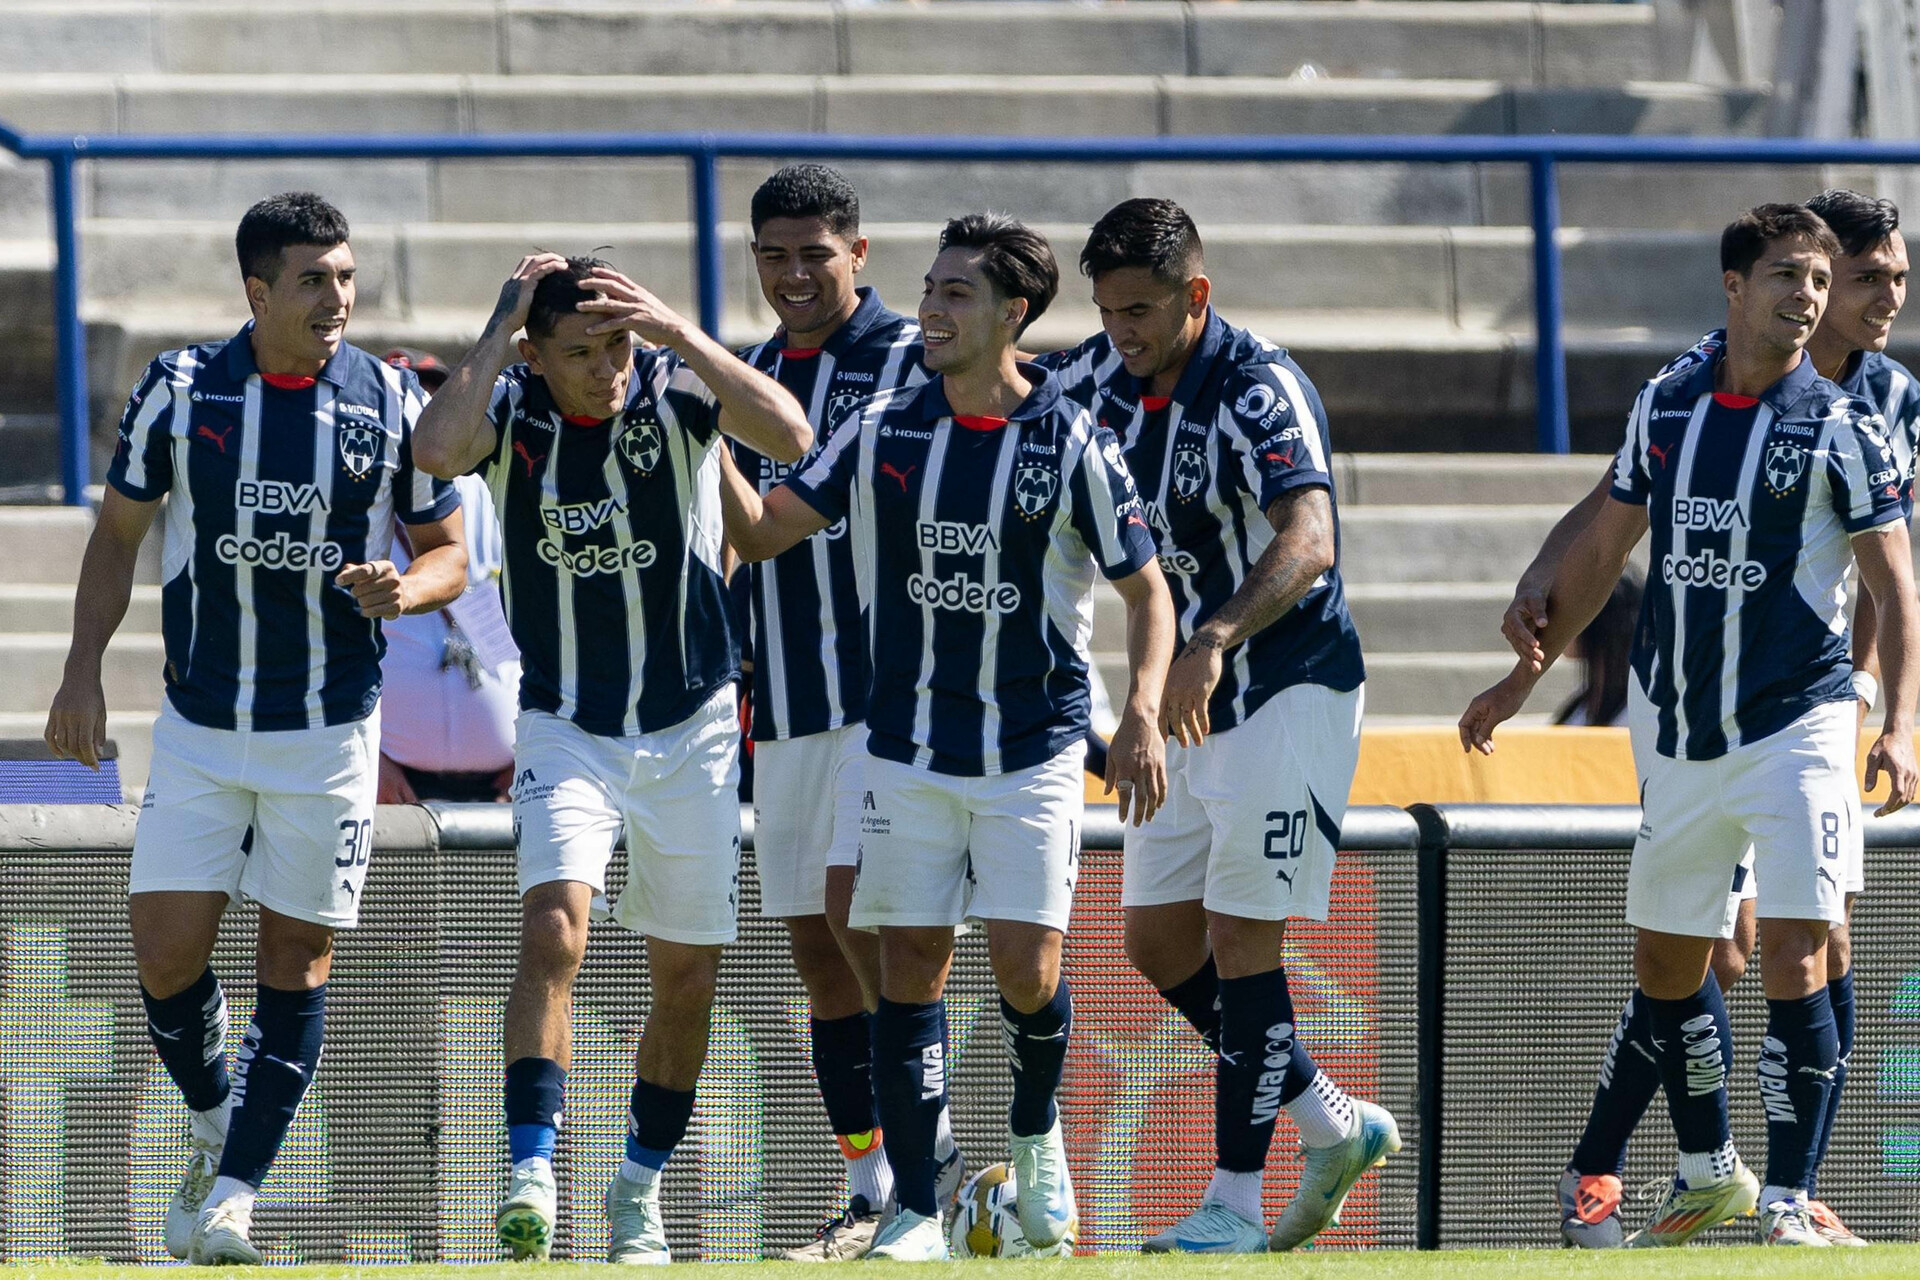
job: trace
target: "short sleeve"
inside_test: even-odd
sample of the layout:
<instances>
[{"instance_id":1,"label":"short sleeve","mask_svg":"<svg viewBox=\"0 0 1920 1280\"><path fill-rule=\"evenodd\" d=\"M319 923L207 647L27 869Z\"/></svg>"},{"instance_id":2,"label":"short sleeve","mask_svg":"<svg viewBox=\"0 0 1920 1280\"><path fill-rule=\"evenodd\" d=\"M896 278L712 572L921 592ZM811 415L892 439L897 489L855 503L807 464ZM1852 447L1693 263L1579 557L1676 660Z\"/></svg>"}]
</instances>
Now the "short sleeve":
<instances>
[{"instance_id":1,"label":"short sleeve","mask_svg":"<svg viewBox=\"0 0 1920 1280\"><path fill-rule=\"evenodd\" d=\"M422 524L444 519L460 507L460 497L452 482L433 476L415 466L412 451L414 431L426 399L412 370L401 370L400 394L402 398L400 454L393 482L395 515L404 524Z\"/></svg>"},{"instance_id":2,"label":"short sleeve","mask_svg":"<svg viewBox=\"0 0 1920 1280\"><path fill-rule=\"evenodd\" d=\"M1318 398L1302 377L1282 364L1264 363L1240 367L1226 385L1220 421L1248 485L1263 512L1285 492L1307 486L1333 488L1320 422L1322 410Z\"/></svg>"},{"instance_id":3,"label":"short sleeve","mask_svg":"<svg viewBox=\"0 0 1920 1280\"><path fill-rule=\"evenodd\" d=\"M165 495L173 484L172 452L174 403L172 377L163 357L151 362L129 399L118 426L118 436L106 482L125 496L139 502L152 502Z\"/></svg>"},{"instance_id":4,"label":"short sleeve","mask_svg":"<svg viewBox=\"0 0 1920 1280\"><path fill-rule=\"evenodd\" d=\"M1827 467L1834 510L1851 535L1907 518L1908 510L1906 478L1886 436L1886 423L1878 414L1851 411L1843 413L1832 429L1827 452Z\"/></svg>"},{"instance_id":5,"label":"short sleeve","mask_svg":"<svg viewBox=\"0 0 1920 1280\"><path fill-rule=\"evenodd\" d=\"M496 377L485 416L495 436L492 449L471 468L470 474L488 477L490 472L510 450L509 435L512 422L525 394L526 385L522 372L524 366L515 366L504 371Z\"/></svg>"},{"instance_id":6,"label":"short sleeve","mask_svg":"<svg viewBox=\"0 0 1920 1280\"><path fill-rule=\"evenodd\" d=\"M721 406L716 396L700 377L674 353L655 357L669 361L669 371L662 399L675 422L702 446L710 444L718 437Z\"/></svg>"},{"instance_id":7,"label":"short sleeve","mask_svg":"<svg viewBox=\"0 0 1920 1280\"><path fill-rule=\"evenodd\" d=\"M1610 496L1619 502L1643 507L1648 504L1653 486L1647 464L1647 426L1652 398L1652 383L1642 389L1630 412L1624 440L1615 457L1609 492Z\"/></svg>"},{"instance_id":8,"label":"short sleeve","mask_svg":"<svg viewBox=\"0 0 1920 1280\"><path fill-rule=\"evenodd\" d=\"M1130 577L1155 556L1156 549L1135 484L1125 464L1117 438L1108 428L1096 427L1068 477L1068 522L1105 577L1113 579Z\"/></svg>"},{"instance_id":9,"label":"short sleeve","mask_svg":"<svg viewBox=\"0 0 1920 1280\"><path fill-rule=\"evenodd\" d=\"M871 401L866 401L864 410L847 415L789 476L783 483L812 508L834 523L848 516L852 502L853 486L861 452L860 441L866 421L876 413Z\"/></svg>"}]
</instances>

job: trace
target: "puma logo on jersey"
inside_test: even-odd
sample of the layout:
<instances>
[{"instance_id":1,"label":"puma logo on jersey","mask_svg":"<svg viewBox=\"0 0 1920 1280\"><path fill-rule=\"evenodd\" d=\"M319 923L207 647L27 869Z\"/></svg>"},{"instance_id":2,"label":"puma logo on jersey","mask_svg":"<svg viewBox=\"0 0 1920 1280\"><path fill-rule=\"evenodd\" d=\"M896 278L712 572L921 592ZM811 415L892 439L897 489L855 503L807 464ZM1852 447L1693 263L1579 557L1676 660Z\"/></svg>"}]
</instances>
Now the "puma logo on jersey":
<instances>
[{"instance_id":1,"label":"puma logo on jersey","mask_svg":"<svg viewBox=\"0 0 1920 1280\"><path fill-rule=\"evenodd\" d=\"M1656 458L1664 468L1667 464L1671 446L1662 446L1649 444L1647 452L1650 456Z\"/></svg>"},{"instance_id":2,"label":"puma logo on jersey","mask_svg":"<svg viewBox=\"0 0 1920 1280\"><path fill-rule=\"evenodd\" d=\"M917 465L911 465L903 472L890 463L882 463L879 468L880 474L890 477L898 481L903 495L907 492L908 477L917 469Z\"/></svg>"},{"instance_id":3,"label":"puma logo on jersey","mask_svg":"<svg viewBox=\"0 0 1920 1280\"><path fill-rule=\"evenodd\" d=\"M536 455L531 454L524 442L515 440L512 451L523 460L526 466L527 478L532 480L536 464L544 459L546 454Z\"/></svg>"},{"instance_id":4,"label":"puma logo on jersey","mask_svg":"<svg viewBox=\"0 0 1920 1280\"><path fill-rule=\"evenodd\" d=\"M195 428L194 437L207 440L213 443L224 455L227 450L227 439L234 429L231 425L224 431L216 432L210 427L204 424L200 424Z\"/></svg>"}]
</instances>

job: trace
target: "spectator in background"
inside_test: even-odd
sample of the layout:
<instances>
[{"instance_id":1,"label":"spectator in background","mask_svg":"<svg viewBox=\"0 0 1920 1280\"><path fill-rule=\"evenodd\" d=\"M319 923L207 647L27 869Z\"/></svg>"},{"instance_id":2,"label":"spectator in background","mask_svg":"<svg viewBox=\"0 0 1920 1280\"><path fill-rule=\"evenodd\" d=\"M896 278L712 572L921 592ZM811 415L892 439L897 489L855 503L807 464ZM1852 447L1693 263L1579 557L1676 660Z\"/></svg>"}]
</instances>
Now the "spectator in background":
<instances>
[{"instance_id":1,"label":"spectator in background","mask_svg":"<svg viewBox=\"0 0 1920 1280\"><path fill-rule=\"evenodd\" d=\"M385 625L387 652L382 664L385 686L378 794L379 803L415 803L427 800L505 802L512 780L512 757L520 665L500 615L497 628L487 628L473 620L500 614L498 586L501 564L501 536L490 492L480 477L468 475L452 481L469 516L468 593L451 607L431 613L407 616ZM447 379L447 366L429 353L398 347L386 353L387 363L412 370L430 397ZM408 559L404 538L395 540L394 560L403 571ZM494 630L498 637L471 636L456 620L456 609L473 631Z\"/></svg>"},{"instance_id":2,"label":"spectator in background","mask_svg":"<svg viewBox=\"0 0 1920 1280\"><path fill-rule=\"evenodd\" d=\"M1569 652L1581 662L1582 684L1574 696L1556 713L1554 724L1571 726L1612 726L1624 724L1629 674L1629 657L1644 590L1644 581L1638 570L1629 565L1595 619L1579 634Z\"/></svg>"}]
</instances>

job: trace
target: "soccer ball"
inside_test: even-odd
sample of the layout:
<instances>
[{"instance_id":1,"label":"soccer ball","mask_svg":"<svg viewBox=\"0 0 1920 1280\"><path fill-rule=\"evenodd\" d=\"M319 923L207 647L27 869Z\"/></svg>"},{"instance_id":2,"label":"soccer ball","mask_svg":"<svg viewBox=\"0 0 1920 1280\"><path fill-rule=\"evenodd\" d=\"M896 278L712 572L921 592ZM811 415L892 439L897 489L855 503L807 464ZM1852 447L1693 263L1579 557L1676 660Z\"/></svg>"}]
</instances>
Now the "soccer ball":
<instances>
[{"instance_id":1,"label":"soccer ball","mask_svg":"<svg viewBox=\"0 0 1920 1280\"><path fill-rule=\"evenodd\" d=\"M950 1251L955 1258L984 1257L1071 1257L1075 1243L1072 1235L1044 1249L1035 1249L1026 1242L1018 1218L1016 1177L1010 1164L1000 1163L982 1169L969 1178L959 1192L950 1231Z\"/></svg>"}]
</instances>

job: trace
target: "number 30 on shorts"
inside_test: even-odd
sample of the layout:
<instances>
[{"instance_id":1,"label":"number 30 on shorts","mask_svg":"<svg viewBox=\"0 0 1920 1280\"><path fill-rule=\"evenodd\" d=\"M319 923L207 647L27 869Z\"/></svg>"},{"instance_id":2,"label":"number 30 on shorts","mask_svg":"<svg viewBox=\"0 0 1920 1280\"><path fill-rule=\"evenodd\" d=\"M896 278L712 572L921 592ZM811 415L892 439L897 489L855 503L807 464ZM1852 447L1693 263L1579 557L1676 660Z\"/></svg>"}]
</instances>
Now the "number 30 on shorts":
<instances>
[{"instance_id":1,"label":"number 30 on shorts","mask_svg":"<svg viewBox=\"0 0 1920 1280\"><path fill-rule=\"evenodd\" d=\"M341 853L335 859L335 867L343 869L367 865L370 852L372 819L346 819L340 821L341 839Z\"/></svg>"},{"instance_id":2,"label":"number 30 on shorts","mask_svg":"<svg viewBox=\"0 0 1920 1280\"><path fill-rule=\"evenodd\" d=\"M1297 860L1303 854L1308 822L1307 810L1298 810L1290 813L1286 811L1271 811L1266 814L1266 821L1273 825L1265 832L1264 857L1270 860ZM1292 871L1285 869L1276 869L1276 878L1285 880L1292 886Z\"/></svg>"}]
</instances>

